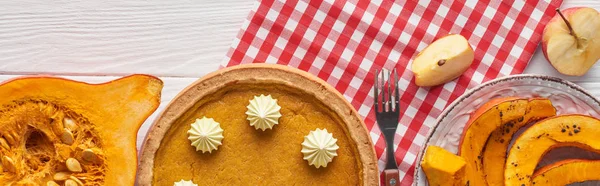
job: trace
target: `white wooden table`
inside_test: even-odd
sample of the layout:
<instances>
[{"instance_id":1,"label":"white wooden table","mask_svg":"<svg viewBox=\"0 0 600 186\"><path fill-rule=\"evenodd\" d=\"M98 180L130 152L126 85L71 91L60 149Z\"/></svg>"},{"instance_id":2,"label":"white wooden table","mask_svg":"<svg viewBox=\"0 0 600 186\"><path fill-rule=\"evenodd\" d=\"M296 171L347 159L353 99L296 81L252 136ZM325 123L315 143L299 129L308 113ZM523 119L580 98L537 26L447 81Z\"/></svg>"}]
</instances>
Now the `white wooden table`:
<instances>
[{"instance_id":1,"label":"white wooden table","mask_svg":"<svg viewBox=\"0 0 600 186\"><path fill-rule=\"evenodd\" d=\"M17 0L13 1L0 1L0 81L22 75L41 74L51 74L93 83L103 82L134 73L142 73L156 75L164 81L161 106L144 124L138 134L138 148L155 117L178 92L200 77L218 68L239 28L254 4L255 0L203 0L199 1L179 0L164 1L152 0L131 0L126 2L119 0L104 1L64 0L54 1ZM549 64L538 49L525 72L557 76L573 81L587 89L596 96L600 98L600 62L584 77L568 77L559 75ZM600 0L565 0L562 7L585 6L600 9Z\"/></svg>"}]
</instances>

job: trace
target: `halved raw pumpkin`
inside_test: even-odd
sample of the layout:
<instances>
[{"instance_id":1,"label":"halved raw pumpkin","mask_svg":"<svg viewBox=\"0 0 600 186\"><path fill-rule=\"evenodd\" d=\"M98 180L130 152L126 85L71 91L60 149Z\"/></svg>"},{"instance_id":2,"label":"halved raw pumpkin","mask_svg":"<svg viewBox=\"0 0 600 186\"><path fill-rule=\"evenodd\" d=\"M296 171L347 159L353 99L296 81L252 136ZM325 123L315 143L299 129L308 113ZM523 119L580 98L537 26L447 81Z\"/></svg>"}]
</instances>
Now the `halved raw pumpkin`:
<instances>
[{"instance_id":1,"label":"halved raw pumpkin","mask_svg":"<svg viewBox=\"0 0 600 186\"><path fill-rule=\"evenodd\" d=\"M482 156L486 143L492 132L512 122L524 120L526 116L532 112L531 106L540 104L536 102L546 102L546 99L540 99L536 98L532 99L520 99L510 97L512 98L501 98L493 100L485 104L473 113L464 129L464 130L459 148L459 155L464 158L466 162L465 175L465 184L474 185L485 185L486 183L483 169Z\"/></svg>"},{"instance_id":2,"label":"halved raw pumpkin","mask_svg":"<svg viewBox=\"0 0 600 186\"><path fill-rule=\"evenodd\" d=\"M514 134L522 127L532 122L549 117L556 116L556 110L550 100L539 98L530 101L527 106L526 114L523 117L516 120L509 121L501 127L495 130L488 139L483 152L483 170L488 185L504 185L504 169L508 148Z\"/></svg>"},{"instance_id":3,"label":"halved raw pumpkin","mask_svg":"<svg viewBox=\"0 0 600 186\"><path fill-rule=\"evenodd\" d=\"M600 120L589 116L581 115L565 115L550 118L540 121L529 128L520 136L516 140L511 148L506 162L505 177L505 185L532 185L532 179L536 166L543 156L550 150L557 147L566 146L575 146L597 152L600 151L600 140L597 139L600 134ZM562 177L570 177L569 174L581 174L581 172L569 171L563 171L564 175ZM597 174L597 170L594 172Z\"/></svg>"},{"instance_id":4,"label":"halved raw pumpkin","mask_svg":"<svg viewBox=\"0 0 600 186\"><path fill-rule=\"evenodd\" d=\"M464 174L464 169L466 163L463 158L452 153L440 147L436 146L428 146L421 163L423 170L426 175L430 186L459 186L463 184Z\"/></svg>"},{"instance_id":5,"label":"halved raw pumpkin","mask_svg":"<svg viewBox=\"0 0 600 186\"><path fill-rule=\"evenodd\" d=\"M600 180L600 176L599 172L600 168L600 160L593 160L575 159L570 160L565 160L553 163L542 168L534 173L533 178L533 184L537 186L552 185L567 185L573 183L588 181L593 180Z\"/></svg>"},{"instance_id":6,"label":"halved raw pumpkin","mask_svg":"<svg viewBox=\"0 0 600 186\"><path fill-rule=\"evenodd\" d=\"M88 84L60 78L34 76L15 79L0 84L0 155L1 161L0 182L4 185L51 185L57 184L104 185L133 185L136 171L136 138L137 132L142 123L159 106L162 83L158 78L145 75L134 75L102 84Z\"/></svg>"}]
</instances>

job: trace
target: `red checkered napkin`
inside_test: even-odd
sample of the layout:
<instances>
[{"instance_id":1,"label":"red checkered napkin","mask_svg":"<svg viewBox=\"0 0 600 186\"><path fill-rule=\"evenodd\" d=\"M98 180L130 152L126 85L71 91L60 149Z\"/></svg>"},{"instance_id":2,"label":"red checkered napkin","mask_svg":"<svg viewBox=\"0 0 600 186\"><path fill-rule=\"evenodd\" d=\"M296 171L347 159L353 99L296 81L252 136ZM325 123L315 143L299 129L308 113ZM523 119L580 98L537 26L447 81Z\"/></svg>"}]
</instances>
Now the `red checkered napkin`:
<instances>
[{"instance_id":1,"label":"red checkered napkin","mask_svg":"<svg viewBox=\"0 0 600 186\"><path fill-rule=\"evenodd\" d=\"M296 0L284 1L263 0L255 5L234 41L222 66L232 66L244 63L260 62L284 64L307 71L327 81L345 96L364 118L375 146L381 170L387 157L383 157L385 147L385 143L374 117L372 88L374 69L397 69L400 74L401 117L395 140L396 149L395 154L399 164L401 184L406 185L412 183L416 157L429 131L444 108L467 89L497 77L522 73L541 39L541 33L545 25L563 0L503 0L467 0L443 0L413 0L396 2L379 0L371 1L300 1ZM414 85L413 74L410 70L410 64L414 56L434 40L449 33L457 33L466 37L475 50L475 61L469 70L456 80L441 86L430 88L421 88Z\"/></svg>"}]
</instances>

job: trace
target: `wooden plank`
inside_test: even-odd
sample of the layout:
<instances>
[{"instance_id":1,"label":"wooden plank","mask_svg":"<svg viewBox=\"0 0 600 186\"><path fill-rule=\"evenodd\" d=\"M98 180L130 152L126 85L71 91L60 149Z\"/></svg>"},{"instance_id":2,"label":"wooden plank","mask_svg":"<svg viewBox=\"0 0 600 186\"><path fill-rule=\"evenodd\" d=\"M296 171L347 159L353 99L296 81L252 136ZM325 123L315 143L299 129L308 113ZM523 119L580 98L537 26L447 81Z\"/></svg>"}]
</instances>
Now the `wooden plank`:
<instances>
[{"instance_id":1,"label":"wooden plank","mask_svg":"<svg viewBox=\"0 0 600 186\"><path fill-rule=\"evenodd\" d=\"M157 1L134 0L124 1L0 1L0 74L35 74L39 73L75 75L93 75L98 74L119 76L134 73L146 73L160 76L179 77L197 77L217 69L253 5L255 0L195 1Z\"/></svg>"},{"instance_id":2,"label":"wooden plank","mask_svg":"<svg viewBox=\"0 0 600 186\"><path fill-rule=\"evenodd\" d=\"M143 0L121 1L68 1L54 2L24 0L20 1L0 1L0 74L35 74L39 73L77 75L124 75L132 73L147 73L160 76L179 77L198 77L216 69L228 50L232 41L255 1L251 0L201 1L147 1ZM538 73L556 75L538 50L526 71L528 73ZM600 1L592 0L565 0L562 8L581 6L593 7L600 10ZM596 76L590 75L579 79L586 81L596 81ZM590 74L600 74L600 67L596 67Z\"/></svg>"},{"instance_id":3,"label":"wooden plank","mask_svg":"<svg viewBox=\"0 0 600 186\"><path fill-rule=\"evenodd\" d=\"M193 82L197 80L197 78L177 78L163 77L159 77L164 83L164 87L162 91L161 98L161 102L159 107L143 124L138 132L137 147L140 148L143 141L149 128L154 120L177 94ZM105 82L119 78L115 76L59 76L65 78L91 83L100 83ZM13 75L0 75L0 81L4 81L19 76Z\"/></svg>"}]
</instances>

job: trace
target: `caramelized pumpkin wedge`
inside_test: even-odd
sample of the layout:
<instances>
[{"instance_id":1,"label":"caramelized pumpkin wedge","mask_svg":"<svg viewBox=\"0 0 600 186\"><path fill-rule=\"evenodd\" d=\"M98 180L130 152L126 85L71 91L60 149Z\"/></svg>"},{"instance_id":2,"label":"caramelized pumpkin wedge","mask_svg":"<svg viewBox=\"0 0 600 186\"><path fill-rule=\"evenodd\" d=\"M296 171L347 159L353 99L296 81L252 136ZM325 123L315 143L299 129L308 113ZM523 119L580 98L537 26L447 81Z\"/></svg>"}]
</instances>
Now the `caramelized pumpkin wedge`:
<instances>
[{"instance_id":1,"label":"caramelized pumpkin wedge","mask_svg":"<svg viewBox=\"0 0 600 186\"><path fill-rule=\"evenodd\" d=\"M102 84L88 84L60 78L33 76L10 80L0 85L0 156L1 161L0 182L4 185L36 185L76 183L86 185L133 185L136 171L136 137L138 129L144 121L159 105L162 81L154 77L143 75L134 75Z\"/></svg>"},{"instance_id":2,"label":"caramelized pumpkin wedge","mask_svg":"<svg viewBox=\"0 0 600 186\"><path fill-rule=\"evenodd\" d=\"M483 170L488 185L504 185L504 169L508 148L514 134L522 127L532 122L549 117L556 116L556 110L550 100L539 98L529 101L526 113L523 117L516 120L509 121L499 128L494 131L488 139L483 152Z\"/></svg>"},{"instance_id":3,"label":"caramelized pumpkin wedge","mask_svg":"<svg viewBox=\"0 0 600 186\"><path fill-rule=\"evenodd\" d=\"M465 162L463 158L445 150L443 148L436 146L428 146L423 159L421 163L423 170L426 175L430 186L458 186L463 184Z\"/></svg>"},{"instance_id":4,"label":"caramelized pumpkin wedge","mask_svg":"<svg viewBox=\"0 0 600 186\"><path fill-rule=\"evenodd\" d=\"M540 121L529 128L520 136L516 140L511 148L506 162L505 177L505 185L532 185L532 179L536 166L543 156L550 150L557 147L566 146L575 146L597 152L600 151L600 140L597 139L600 134L600 120L589 116L581 115L564 115L550 118ZM570 177L569 174L581 174L581 172L571 171L564 171L563 177Z\"/></svg>"},{"instance_id":5,"label":"caramelized pumpkin wedge","mask_svg":"<svg viewBox=\"0 0 600 186\"><path fill-rule=\"evenodd\" d=\"M502 98L498 99L492 100L490 102L485 104L473 113L466 125L459 146L459 155L464 158L466 162L465 173L465 184L474 185L485 185L486 183L483 169L482 156L486 143L492 132L514 121L524 120L527 114L531 113L530 106L539 101L546 101L548 100L535 98L533 99Z\"/></svg>"},{"instance_id":6,"label":"caramelized pumpkin wedge","mask_svg":"<svg viewBox=\"0 0 600 186\"><path fill-rule=\"evenodd\" d=\"M534 173L533 177L533 181L534 185L538 186L555 185L568 185L568 184L581 182L593 180L600 180L600 174L597 173L600 169L600 160L594 160L575 159L571 160L565 160L553 163L542 168Z\"/></svg>"}]
</instances>

